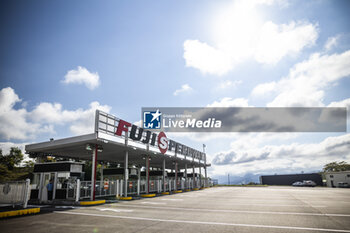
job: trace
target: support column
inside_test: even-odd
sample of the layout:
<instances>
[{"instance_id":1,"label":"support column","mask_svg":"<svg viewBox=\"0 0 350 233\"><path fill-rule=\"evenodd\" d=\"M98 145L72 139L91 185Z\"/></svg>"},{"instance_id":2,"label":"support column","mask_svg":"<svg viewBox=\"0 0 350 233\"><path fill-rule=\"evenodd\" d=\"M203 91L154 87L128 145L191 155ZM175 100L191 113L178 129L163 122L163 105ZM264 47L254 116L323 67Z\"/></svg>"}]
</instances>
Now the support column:
<instances>
[{"instance_id":1,"label":"support column","mask_svg":"<svg viewBox=\"0 0 350 233\"><path fill-rule=\"evenodd\" d=\"M124 162L124 197L127 197L128 185L128 179L129 175L128 172L129 174L128 169L128 152L126 149L125 153Z\"/></svg>"},{"instance_id":2,"label":"support column","mask_svg":"<svg viewBox=\"0 0 350 233\"><path fill-rule=\"evenodd\" d=\"M204 155L205 157L205 167L204 165L205 173L205 187L208 187L208 181L207 172L207 168L206 163L207 165L206 160L206 154Z\"/></svg>"},{"instance_id":3,"label":"support column","mask_svg":"<svg viewBox=\"0 0 350 233\"><path fill-rule=\"evenodd\" d=\"M204 162L205 176L205 185L203 186L208 187L208 183L207 172L207 166L205 165L207 165L206 161L206 157L205 150L206 146L207 145L203 144L203 148L204 158Z\"/></svg>"},{"instance_id":4,"label":"support column","mask_svg":"<svg viewBox=\"0 0 350 233\"><path fill-rule=\"evenodd\" d=\"M146 156L146 171L145 169L146 177L146 193L149 194L149 177L150 163L149 158L150 160L149 156Z\"/></svg>"},{"instance_id":5,"label":"support column","mask_svg":"<svg viewBox=\"0 0 350 233\"><path fill-rule=\"evenodd\" d=\"M185 172L184 170L185 176L185 189L186 189L190 188L188 186L187 170L187 162L185 165Z\"/></svg>"},{"instance_id":6,"label":"support column","mask_svg":"<svg viewBox=\"0 0 350 233\"><path fill-rule=\"evenodd\" d=\"M55 200L57 185L57 180L58 176L56 171L54 176L53 190L52 197L52 201Z\"/></svg>"},{"instance_id":7,"label":"support column","mask_svg":"<svg viewBox=\"0 0 350 233\"><path fill-rule=\"evenodd\" d=\"M193 164L193 176L192 187L195 188L195 185L194 187L195 183L195 167Z\"/></svg>"},{"instance_id":8,"label":"support column","mask_svg":"<svg viewBox=\"0 0 350 233\"><path fill-rule=\"evenodd\" d=\"M91 184L92 193L91 191L91 197L90 199L94 201L95 199L96 180L96 173L97 163L97 159L98 145L95 145L95 148L93 148L92 159L92 167Z\"/></svg>"},{"instance_id":9,"label":"support column","mask_svg":"<svg viewBox=\"0 0 350 233\"><path fill-rule=\"evenodd\" d=\"M175 191L178 190L178 182L177 169L178 171L177 167L178 163L176 161L175 164Z\"/></svg>"},{"instance_id":10,"label":"support column","mask_svg":"<svg viewBox=\"0 0 350 233\"><path fill-rule=\"evenodd\" d=\"M202 186L202 182L201 169L201 165L200 163L199 169L199 173L200 187L199 188L203 187Z\"/></svg>"},{"instance_id":11,"label":"support column","mask_svg":"<svg viewBox=\"0 0 350 233\"><path fill-rule=\"evenodd\" d=\"M163 159L163 192L166 192L166 181L165 178L166 180L165 175L166 173L165 168L166 166L165 159Z\"/></svg>"},{"instance_id":12,"label":"support column","mask_svg":"<svg viewBox=\"0 0 350 233\"><path fill-rule=\"evenodd\" d=\"M137 194L139 197L140 193L140 189L141 175L141 166L139 166L138 169L138 174L137 189Z\"/></svg>"}]
</instances>

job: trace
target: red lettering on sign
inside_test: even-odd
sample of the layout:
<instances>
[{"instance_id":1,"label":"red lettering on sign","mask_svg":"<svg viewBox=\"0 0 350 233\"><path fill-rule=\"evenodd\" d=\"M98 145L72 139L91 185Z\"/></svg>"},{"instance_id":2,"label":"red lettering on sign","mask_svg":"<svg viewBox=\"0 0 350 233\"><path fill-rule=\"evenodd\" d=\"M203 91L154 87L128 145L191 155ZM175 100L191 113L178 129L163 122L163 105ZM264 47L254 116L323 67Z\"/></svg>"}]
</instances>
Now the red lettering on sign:
<instances>
[{"instance_id":1,"label":"red lettering on sign","mask_svg":"<svg viewBox=\"0 0 350 233\"><path fill-rule=\"evenodd\" d=\"M168 140L164 132L160 132L158 135L158 145L159 149L162 154L165 154L168 149Z\"/></svg>"},{"instance_id":2,"label":"red lettering on sign","mask_svg":"<svg viewBox=\"0 0 350 233\"><path fill-rule=\"evenodd\" d=\"M128 127L132 126L130 125L132 124L123 120L119 120L119 122L117 130L115 134L119 136L121 136L123 131L125 131L127 134L128 130Z\"/></svg>"}]
</instances>

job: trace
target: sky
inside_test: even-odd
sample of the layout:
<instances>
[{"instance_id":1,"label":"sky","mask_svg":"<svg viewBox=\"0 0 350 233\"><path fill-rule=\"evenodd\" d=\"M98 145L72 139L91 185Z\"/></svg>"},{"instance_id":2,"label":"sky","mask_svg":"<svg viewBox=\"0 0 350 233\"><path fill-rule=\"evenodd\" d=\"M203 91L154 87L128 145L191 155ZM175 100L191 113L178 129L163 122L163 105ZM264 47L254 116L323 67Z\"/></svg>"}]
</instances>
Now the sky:
<instances>
[{"instance_id":1,"label":"sky","mask_svg":"<svg viewBox=\"0 0 350 233\"><path fill-rule=\"evenodd\" d=\"M350 107L350 15L350 2L345 0L292 1L270 0L239 1L235 0L151 1L70 1L2 0L0 4L0 147L6 153L12 145L24 149L25 144L79 135L93 132L94 112L99 109L131 122L140 122L141 107L345 107ZM350 161L350 134L346 133L172 133L167 137L200 150L205 143L208 160L212 165L207 173L223 183L229 173L232 178L264 174L277 174L320 171L324 164L335 161Z\"/></svg>"}]
</instances>

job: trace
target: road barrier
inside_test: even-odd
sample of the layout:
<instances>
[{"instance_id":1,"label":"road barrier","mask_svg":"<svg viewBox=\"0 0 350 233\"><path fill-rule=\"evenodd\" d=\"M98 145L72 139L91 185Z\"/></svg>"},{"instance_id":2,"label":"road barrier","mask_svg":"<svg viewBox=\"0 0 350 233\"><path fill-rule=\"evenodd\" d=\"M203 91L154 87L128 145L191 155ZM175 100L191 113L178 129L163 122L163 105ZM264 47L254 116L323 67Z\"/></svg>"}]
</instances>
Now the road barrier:
<instances>
[{"instance_id":1,"label":"road barrier","mask_svg":"<svg viewBox=\"0 0 350 233\"><path fill-rule=\"evenodd\" d=\"M19 205L25 208L27 207L27 203L30 197L30 180L28 179L24 181L20 181L2 182L0 184L0 204L8 205L11 206L16 207L14 206Z\"/></svg>"}]
</instances>

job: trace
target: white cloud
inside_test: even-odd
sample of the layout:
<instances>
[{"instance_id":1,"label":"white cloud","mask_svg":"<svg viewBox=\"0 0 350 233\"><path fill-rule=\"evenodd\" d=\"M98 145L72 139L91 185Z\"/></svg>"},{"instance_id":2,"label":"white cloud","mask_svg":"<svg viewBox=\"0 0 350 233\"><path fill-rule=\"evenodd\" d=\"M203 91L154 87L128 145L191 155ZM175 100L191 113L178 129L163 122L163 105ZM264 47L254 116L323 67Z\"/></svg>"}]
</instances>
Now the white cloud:
<instances>
[{"instance_id":1,"label":"white cloud","mask_svg":"<svg viewBox=\"0 0 350 233\"><path fill-rule=\"evenodd\" d=\"M186 67L193 67L200 70L203 73L222 75L226 73L232 69L232 62L230 57L223 52L204 43L197 40L186 40L184 43L184 58L186 62Z\"/></svg>"},{"instance_id":2,"label":"white cloud","mask_svg":"<svg viewBox=\"0 0 350 233\"><path fill-rule=\"evenodd\" d=\"M288 24L283 24L279 25L270 21L264 22L261 18L259 12L256 8L257 4L264 4L271 5L276 1L235 1L231 6L227 6L221 11L217 13L216 20L213 24L213 39L211 45L203 41L187 39L184 43L184 58L186 62L186 66L196 68L205 74L224 75L241 63L249 59L254 59L258 62L264 64L275 64L280 61L284 57L297 54L306 47L314 45L318 35L317 25L306 22L298 22L292 21Z\"/></svg>"},{"instance_id":3,"label":"white cloud","mask_svg":"<svg viewBox=\"0 0 350 233\"><path fill-rule=\"evenodd\" d=\"M287 25L284 24L280 25L275 24L271 22L266 22L261 29L259 40L254 54L255 60L260 63L271 64L275 64L279 61L284 57L291 54L296 54L301 51L304 47L314 45L316 40L318 36L317 30L315 25L308 23L297 23L293 21Z\"/></svg>"},{"instance_id":4,"label":"white cloud","mask_svg":"<svg viewBox=\"0 0 350 233\"><path fill-rule=\"evenodd\" d=\"M350 152L349 148L350 142L350 134L334 137L329 137L318 143L300 144L296 143L285 145L278 145L272 146L268 145L261 147L255 147L251 145L247 148L242 149L234 145L231 150L216 154L213 160L213 164L217 164L214 168L217 172L217 174L221 174L220 170L223 166L231 164L231 171L237 174L242 174L250 172L256 173L257 171L260 173L266 172L273 173L277 171L283 171L284 173L301 171L302 170L321 170L323 165L333 161L346 160L350 160ZM314 159L316 155L318 159Z\"/></svg>"},{"instance_id":5,"label":"white cloud","mask_svg":"<svg viewBox=\"0 0 350 233\"><path fill-rule=\"evenodd\" d=\"M326 43L324 47L325 47L326 51L329 51L330 50L337 45L339 37L340 36L333 36L335 37L330 37L328 38Z\"/></svg>"},{"instance_id":6,"label":"white cloud","mask_svg":"<svg viewBox=\"0 0 350 233\"><path fill-rule=\"evenodd\" d=\"M176 96L182 93L188 93L192 91L193 89L187 84L183 84L185 85L182 85L180 89L174 90L176 91L172 94L175 96Z\"/></svg>"},{"instance_id":7,"label":"white cloud","mask_svg":"<svg viewBox=\"0 0 350 233\"><path fill-rule=\"evenodd\" d=\"M97 102L91 102L88 109L64 110L61 104L44 102L35 106L33 110L29 112L24 108L15 109L15 104L21 101L12 88L8 87L0 90L0 138L7 140L15 139L16 140L21 140L34 139L41 134L45 133L54 134L54 127L58 125L62 128L62 125L66 125L74 135L89 133L93 133L95 110L98 109L106 112L110 111L111 107L107 105L101 105Z\"/></svg>"},{"instance_id":8,"label":"white cloud","mask_svg":"<svg viewBox=\"0 0 350 233\"><path fill-rule=\"evenodd\" d=\"M87 87L92 90L98 87L100 83L99 76L97 72L96 73L92 73L87 70L86 68L79 66L78 66L76 70L72 70L68 71L64 78L64 80L62 80L63 83L68 84L72 83L81 84L85 84L86 86Z\"/></svg>"},{"instance_id":9,"label":"white cloud","mask_svg":"<svg viewBox=\"0 0 350 233\"><path fill-rule=\"evenodd\" d=\"M229 97L224 97L219 101L215 101L211 104L208 104L207 107L249 107L248 100L248 99L243 98L239 98L233 99Z\"/></svg>"},{"instance_id":10,"label":"white cloud","mask_svg":"<svg viewBox=\"0 0 350 233\"><path fill-rule=\"evenodd\" d=\"M25 153L25 145L28 143L21 143L5 142L0 142L0 149L2 150L2 154L4 155L9 154L10 151L12 147L17 147L23 152L21 153Z\"/></svg>"},{"instance_id":11,"label":"white cloud","mask_svg":"<svg viewBox=\"0 0 350 233\"><path fill-rule=\"evenodd\" d=\"M260 84L253 89L252 94L252 95L257 96L261 96L273 91L276 87L276 82L268 82L270 83L266 83Z\"/></svg>"},{"instance_id":12,"label":"white cloud","mask_svg":"<svg viewBox=\"0 0 350 233\"><path fill-rule=\"evenodd\" d=\"M288 76L283 78L277 82L266 83L260 84L253 89L252 94L255 95L264 95L269 93L276 95L273 101L266 105L270 107L283 107L306 106L313 107L324 106L323 102L325 91L330 85L335 85L337 81L350 75L350 50L340 54L325 55L321 55L317 53L311 55L308 60L299 63L290 69Z\"/></svg>"},{"instance_id":13,"label":"white cloud","mask_svg":"<svg viewBox=\"0 0 350 233\"><path fill-rule=\"evenodd\" d=\"M350 98L346 98L348 99L345 99L341 101L335 101L330 103L327 107L346 107L348 110L349 112L350 108Z\"/></svg>"},{"instance_id":14,"label":"white cloud","mask_svg":"<svg viewBox=\"0 0 350 233\"><path fill-rule=\"evenodd\" d=\"M26 109L22 108L16 109L14 104L21 102L21 100L11 87L7 87L0 90L0 137L7 140L14 139L23 140L27 139L32 138L37 134L42 133L53 133L53 128L47 125L41 125L37 123L29 122L27 120L28 113Z\"/></svg>"}]
</instances>

